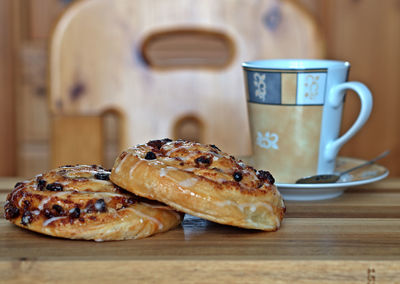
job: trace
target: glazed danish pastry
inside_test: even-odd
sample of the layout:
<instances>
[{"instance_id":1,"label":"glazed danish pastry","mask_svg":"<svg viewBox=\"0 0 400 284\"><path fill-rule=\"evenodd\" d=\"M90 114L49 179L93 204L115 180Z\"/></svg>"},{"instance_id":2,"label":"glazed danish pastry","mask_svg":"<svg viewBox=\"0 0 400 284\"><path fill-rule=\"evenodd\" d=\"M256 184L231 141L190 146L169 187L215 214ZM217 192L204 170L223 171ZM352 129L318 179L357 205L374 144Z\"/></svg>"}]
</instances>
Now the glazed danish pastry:
<instances>
[{"instance_id":1,"label":"glazed danish pastry","mask_svg":"<svg viewBox=\"0 0 400 284\"><path fill-rule=\"evenodd\" d=\"M150 141L146 144L130 148L122 152L115 162L110 178L114 183L138 195L165 203L180 211L219 223L247 228L271 231L279 228L285 212L285 206L282 198L274 183L274 179L268 171L258 171L222 151L213 145L206 145L181 140L175 141L168 139Z\"/></svg>"},{"instance_id":2,"label":"glazed danish pastry","mask_svg":"<svg viewBox=\"0 0 400 284\"><path fill-rule=\"evenodd\" d=\"M177 226L181 220L181 215L168 206L154 201L141 198L123 190L109 181L110 172L98 166L77 165L79 166L64 166L35 177L34 179L16 184L14 190L8 195L5 207L5 215L8 220L18 226L41 233L62 238L95 240L100 241L112 240L135 239L143 238L157 233L166 231Z\"/></svg>"}]
</instances>

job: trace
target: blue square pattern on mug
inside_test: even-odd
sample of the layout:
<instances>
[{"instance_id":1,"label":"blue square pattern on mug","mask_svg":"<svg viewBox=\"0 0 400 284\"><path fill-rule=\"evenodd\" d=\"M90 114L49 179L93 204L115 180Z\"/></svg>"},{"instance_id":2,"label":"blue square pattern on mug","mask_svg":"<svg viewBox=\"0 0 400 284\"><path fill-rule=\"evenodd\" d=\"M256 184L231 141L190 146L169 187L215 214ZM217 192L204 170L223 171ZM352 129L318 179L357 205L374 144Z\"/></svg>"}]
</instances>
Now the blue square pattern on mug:
<instances>
[{"instance_id":1,"label":"blue square pattern on mug","mask_svg":"<svg viewBox=\"0 0 400 284\"><path fill-rule=\"evenodd\" d=\"M250 102L265 104L304 105L323 105L324 103L326 82L326 72L310 72L311 70L306 71L302 70L297 72L284 73L276 72L259 72L247 70L248 89ZM293 78L291 74L296 75Z\"/></svg>"},{"instance_id":2,"label":"blue square pattern on mug","mask_svg":"<svg viewBox=\"0 0 400 284\"><path fill-rule=\"evenodd\" d=\"M281 73L269 72L260 72L246 71L247 75L249 98L250 102L260 103L265 104L281 104Z\"/></svg>"}]
</instances>

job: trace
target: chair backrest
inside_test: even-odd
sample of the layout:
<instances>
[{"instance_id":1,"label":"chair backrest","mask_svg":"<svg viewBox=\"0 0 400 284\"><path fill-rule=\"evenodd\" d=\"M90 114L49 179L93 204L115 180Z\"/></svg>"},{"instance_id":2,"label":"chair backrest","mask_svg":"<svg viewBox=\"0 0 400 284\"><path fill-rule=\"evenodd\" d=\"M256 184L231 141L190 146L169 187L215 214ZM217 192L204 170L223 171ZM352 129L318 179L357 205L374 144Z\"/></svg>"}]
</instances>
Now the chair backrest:
<instances>
[{"instance_id":1,"label":"chair backrest","mask_svg":"<svg viewBox=\"0 0 400 284\"><path fill-rule=\"evenodd\" d=\"M122 116L124 137L121 147L145 142L151 139L167 137L174 138L183 138L181 132L192 131L191 135L202 142L220 145L226 151L239 155L247 155L250 151L250 143L245 91L241 62L249 60L275 58L320 58L324 56L323 44L314 20L303 10L291 1L264 0L84 0L73 4L64 14L53 31L50 47L50 104L52 113L70 115L99 115L110 110L116 111Z\"/></svg>"}]
</instances>

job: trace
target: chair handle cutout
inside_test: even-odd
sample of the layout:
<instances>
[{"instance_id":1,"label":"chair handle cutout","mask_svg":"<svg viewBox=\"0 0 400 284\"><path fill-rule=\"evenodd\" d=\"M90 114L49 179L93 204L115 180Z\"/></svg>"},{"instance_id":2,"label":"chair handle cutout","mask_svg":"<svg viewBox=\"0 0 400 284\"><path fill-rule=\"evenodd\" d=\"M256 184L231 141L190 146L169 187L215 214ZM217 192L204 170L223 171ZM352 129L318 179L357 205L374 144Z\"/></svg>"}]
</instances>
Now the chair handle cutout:
<instances>
[{"instance_id":1,"label":"chair handle cutout","mask_svg":"<svg viewBox=\"0 0 400 284\"><path fill-rule=\"evenodd\" d=\"M146 37L141 47L141 53L145 63L151 68L158 69L213 69L215 70L227 68L232 62L236 52L234 42L229 36L222 32L205 29L177 29L154 32Z\"/></svg>"}]
</instances>

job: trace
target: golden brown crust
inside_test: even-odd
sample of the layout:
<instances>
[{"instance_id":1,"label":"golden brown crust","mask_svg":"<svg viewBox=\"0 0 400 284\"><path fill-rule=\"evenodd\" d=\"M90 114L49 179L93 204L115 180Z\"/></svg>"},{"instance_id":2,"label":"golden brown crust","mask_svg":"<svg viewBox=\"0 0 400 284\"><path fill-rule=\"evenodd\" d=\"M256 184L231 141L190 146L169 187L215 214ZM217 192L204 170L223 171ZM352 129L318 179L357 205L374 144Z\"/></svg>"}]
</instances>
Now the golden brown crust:
<instances>
[{"instance_id":1,"label":"golden brown crust","mask_svg":"<svg viewBox=\"0 0 400 284\"><path fill-rule=\"evenodd\" d=\"M223 152L213 145L206 145L181 140L175 141L166 139L151 141L146 144L136 146L125 151L116 159L110 178L116 184L138 195L165 203L180 211L220 223L242 227L269 231L278 229L285 213L285 207L281 195L275 186L273 177L267 171L257 171Z\"/></svg>"},{"instance_id":2,"label":"golden brown crust","mask_svg":"<svg viewBox=\"0 0 400 284\"><path fill-rule=\"evenodd\" d=\"M182 216L166 205L139 197L123 190L109 181L110 172L96 165L90 166L80 165L78 166L64 166L35 177L34 179L16 184L14 190L8 195L5 207L5 215L8 220L18 226L34 231L52 236L75 239L88 239L100 241L111 240L136 239L146 237L157 233L166 231L178 225Z\"/></svg>"}]
</instances>

